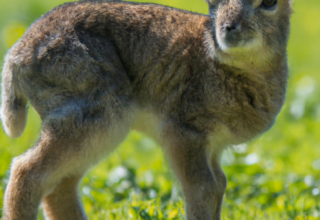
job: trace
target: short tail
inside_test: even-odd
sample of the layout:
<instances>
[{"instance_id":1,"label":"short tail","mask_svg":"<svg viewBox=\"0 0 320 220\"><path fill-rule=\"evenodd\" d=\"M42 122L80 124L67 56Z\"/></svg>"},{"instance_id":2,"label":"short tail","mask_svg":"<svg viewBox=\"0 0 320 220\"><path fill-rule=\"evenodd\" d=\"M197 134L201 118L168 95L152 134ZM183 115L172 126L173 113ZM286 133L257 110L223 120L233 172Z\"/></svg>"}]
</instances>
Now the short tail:
<instances>
[{"instance_id":1,"label":"short tail","mask_svg":"<svg viewBox=\"0 0 320 220\"><path fill-rule=\"evenodd\" d=\"M9 53L6 57L4 66L2 74L2 79L1 110L0 114L3 127L5 131L9 136L13 138L17 138L21 136L24 130L26 125L27 115L28 112L26 107L27 103L27 98L22 92L19 86L18 77L18 69L13 62L11 58Z\"/></svg>"}]
</instances>

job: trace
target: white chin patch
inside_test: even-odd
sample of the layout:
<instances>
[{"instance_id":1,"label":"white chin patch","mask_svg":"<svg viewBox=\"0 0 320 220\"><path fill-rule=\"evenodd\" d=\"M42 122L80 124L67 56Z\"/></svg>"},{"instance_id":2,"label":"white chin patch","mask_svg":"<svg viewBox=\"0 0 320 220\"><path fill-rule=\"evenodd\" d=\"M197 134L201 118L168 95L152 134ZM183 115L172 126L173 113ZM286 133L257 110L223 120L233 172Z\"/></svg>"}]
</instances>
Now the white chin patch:
<instances>
[{"instance_id":1,"label":"white chin patch","mask_svg":"<svg viewBox=\"0 0 320 220\"><path fill-rule=\"evenodd\" d=\"M224 38L222 38L220 34L216 34L217 41L219 46L221 50L227 52L236 50L237 51L241 51L241 50L245 51L248 50L252 50L260 48L262 44L262 38L261 36L257 36L253 39L248 41L248 40L240 40L236 46L230 46L226 43Z\"/></svg>"}]
</instances>

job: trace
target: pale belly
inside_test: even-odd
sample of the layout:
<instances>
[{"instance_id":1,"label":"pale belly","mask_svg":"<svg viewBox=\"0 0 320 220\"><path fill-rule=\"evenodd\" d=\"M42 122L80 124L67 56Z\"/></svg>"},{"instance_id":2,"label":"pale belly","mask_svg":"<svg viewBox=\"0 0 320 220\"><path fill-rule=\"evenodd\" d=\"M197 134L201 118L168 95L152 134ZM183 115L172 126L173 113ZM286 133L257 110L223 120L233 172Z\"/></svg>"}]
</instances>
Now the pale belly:
<instances>
[{"instance_id":1,"label":"pale belly","mask_svg":"<svg viewBox=\"0 0 320 220\"><path fill-rule=\"evenodd\" d=\"M161 135L162 129L164 129L162 120L155 114L149 111L143 110L138 110L135 115L135 120L134 118L132 125L131 123L130 129L139 131L145 134L149 137L153 139L160 144L167 142L161 138L163 138ZM216 124L215 129L207 136L208 140L206 148L211 151L217 151L217 152L221 151L229 146L234 145L240 144L246 141L244 138L238 137L229 130L226 125L222 124Z\"/></svg>"}]
</instances>

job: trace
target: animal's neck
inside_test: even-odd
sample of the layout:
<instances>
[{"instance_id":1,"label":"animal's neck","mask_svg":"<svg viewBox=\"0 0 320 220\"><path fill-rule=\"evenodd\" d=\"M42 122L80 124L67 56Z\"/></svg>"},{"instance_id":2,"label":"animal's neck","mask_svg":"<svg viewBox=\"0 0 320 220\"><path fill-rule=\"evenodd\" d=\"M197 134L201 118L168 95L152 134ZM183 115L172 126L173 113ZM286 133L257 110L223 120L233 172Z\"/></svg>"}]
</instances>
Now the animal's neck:
<instances>
[{"instance_id":1,"label":"animal's neck","mask_svg":"<svg viewBox=\"0 0 320 220\"><path fill-rule=\"evenodd\" d=\"M270 48L266 47L259 47L261 48L247 50L239 48L230 49L229 51L223 51L216 47L216 59L221 63L229 66L234 68L238 68L248 73L255 74L260 73L269 75L275 73L273 72L282 71L286 66L287 59L286 57L286 53L285 49L281 51L275 51Z\"/></svg>"},{"instance_id":2,"label":"animal's neck","mask_svg":"<svg viewBox=\"0 0 320 220\"><path fill-rule=\"evenodd\" d=\"M279 112L284 101L288 74L287 61L287 56L285 47L281 48L271 49L273 48L264 46L256 49L252 48L249 50L239 48L222 51L216 41L214 32L206 35L206 41L207 51L210 51L210 56L215 61L211 65L215 66L222 72L229 73L231 78L234 78L236 82L240 76L243 80L236 86L246 86L244 84L249 85L261 95L261 102L268 101L267 105L269 106L268 114L275 115ZM210 35L213 38L209 38Z\"/></svg>"},{"instance_id":3,"label":"animal's neck","mask_svg":"<svg viewBox=\"0 0 320 220\"><path fill-rule=\"evenodd\" d=\"M269 100L270 113L278 113L282 106L285 98L286 87L287 83L288 73L287 61L286 52L284 51L283 53L279 53L275 54L267 60L263 62L258 60L252 55L240 57L234 56L227 57L227 55L223 55L217 58L218 62L234 70L235 73L239 72L242 74L244 74L247 80L258 83L256 90L259 91L259 86L266 88L267 95ZM256 55L258 58L259 56L257 53ZM223 58L227 58L224 61Z\"/></svg>"}]
</instances>

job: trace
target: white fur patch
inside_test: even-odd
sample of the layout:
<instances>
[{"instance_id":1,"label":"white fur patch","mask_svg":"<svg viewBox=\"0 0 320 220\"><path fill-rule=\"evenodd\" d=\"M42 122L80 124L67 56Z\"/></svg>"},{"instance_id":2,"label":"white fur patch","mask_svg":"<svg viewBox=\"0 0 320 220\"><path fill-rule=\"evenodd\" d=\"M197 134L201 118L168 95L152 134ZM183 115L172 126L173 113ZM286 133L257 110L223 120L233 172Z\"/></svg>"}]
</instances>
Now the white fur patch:
<instances>
[{"instance_id":1,"label":"white fur patch","mask_svg":"<svg viewBox=\"0 0 320 220\"><path fill-rule=\"evenodd\" d=\"M228 48L228 47L225 43L223 39L219 33L219 31L217 27L216 34L216 38L219 46L222 51L226 51Z\"/></svg>"},{"instance_id":2,"label":"white fur patch","mask_svg":"<svg viewBox=\"0 0 320 220\"><path fill-rule=\"evenodd\" d=\"M213 37L211 33L209 32L211 31L205 31L205 33L204 38L205 36L204 44L206 48L207 55L212 59L214 58L215 49L214 44Z\"/></svg>"},{"instance_id":3,"label":"white fur patch","mask_svg":"<svg viewBox=\"0 0 320 220\"><path fill-rule=\"evenodd\" d=\"M242 51L254 50L261 47L262 43L262 36L257 36L253 39L248 41L243 40L239 42L237 47L230 47L226 44L224 39L222 38L220 34L217 33L217 39L219 46L222 51L229 52L235 51L240 52L238 51L244 50Z\"/></svg>"}]
</instances>

